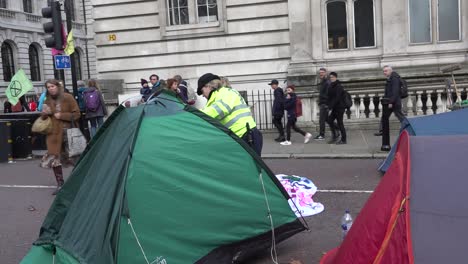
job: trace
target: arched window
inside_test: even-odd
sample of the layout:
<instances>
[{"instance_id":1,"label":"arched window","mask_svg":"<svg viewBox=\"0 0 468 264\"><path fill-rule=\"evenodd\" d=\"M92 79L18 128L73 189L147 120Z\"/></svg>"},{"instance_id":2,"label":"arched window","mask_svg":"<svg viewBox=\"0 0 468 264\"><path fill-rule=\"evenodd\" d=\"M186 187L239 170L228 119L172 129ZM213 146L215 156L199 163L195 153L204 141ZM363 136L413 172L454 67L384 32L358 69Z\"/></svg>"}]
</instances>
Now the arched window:
<instances>
[{"instance_id":1,"label":"arched window","mask_svg":"<svg viewBox=\"0 0 468 264\"><path fill-rule=\"evenodd\" d=\"M375 46L374 16L374 0L354 0L354 15L355 37L355 47L371 47Z\"/></svg>"},{"instance_id":2,"label":"arched window","mask_svg":"<svg viewBox=\"0 0 468 264\"><path fill-rule=\"evenodd\" d=\"M23 11L27 13L33 13L33 7L32 0L23 0Z\"/></svg>"},{"instance_id":3,"label":"arched window","mask_svg":"<svg viewBox=\"0 0 468 264\"><path fill-rule=\"evenodd\" d=\"M29 62L30 66L31 80L34 81L41 81L41 79L40 58L38 49L35 45L31 44L29 47Z\"/></svg>"},{"instance_id":4,"label":"arched window","mask_svg":"<svg viewBox=\"0 0 468 264\"><path fill-rule=\"evenodd\" d=\"M346 3L341 1L335 1L327 3L327 17L328 39L328 47L330 50L337 49L348 49L348 42L347 19L347 14Z\"/></svg>"},{"instance_id":5,"label":"arched window","mask_svg":"<svg viewBox=\"0 0 468 264\"><path fill-rule=\"evenodd\" d=\"M14 58L13 50L12 46L8 43L4 42L1 47L2 62L3 70L3 77L4 81L11 81L11 79L15 73Z\"/></svg>"},{"instance_id":6,"label":"arched window","mask_svg":"<svg viewBox=\"0 0 468 264\"><path fill-rule=\"evenodd\" d=\"M438 41L445 41L460 40L460 0L446 0L442 1L438 0L438 10L437 15L438 15L437 19L438 23Z\"/></svg>"},{"instance_id":7,"label":"arched window","mask_svg":"<svg viewBox=\"0 0 468 264\"><path fill-rule=\"evenodd\" d=\"M77 80L82 80L82 70L81 56L79 51L77 50L79 49L75 49L75 51L72 56L74 56L75 62L75 71Z\"/></svg>"}]
</instances>

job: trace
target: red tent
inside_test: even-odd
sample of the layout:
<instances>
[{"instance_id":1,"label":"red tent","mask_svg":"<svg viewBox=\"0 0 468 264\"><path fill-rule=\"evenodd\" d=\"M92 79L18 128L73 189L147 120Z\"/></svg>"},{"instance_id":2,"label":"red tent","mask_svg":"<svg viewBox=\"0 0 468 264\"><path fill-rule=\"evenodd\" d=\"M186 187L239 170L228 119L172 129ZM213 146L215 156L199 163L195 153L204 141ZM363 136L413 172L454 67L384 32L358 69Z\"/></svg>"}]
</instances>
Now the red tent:
<instances>
[{"instance_id":1,"label":"red tent","mask_svg":"<svg viewBox=\"0 0 468 264\"><path fill-rule=\"evenodd\" d=\"M400 137L394 161L385 175L361 211L341 246L327 253L321 260L321 264L391 264L421 263L425 264L454 263L468 263L466 237L468 237L468 193L466 189L468 185L468 174L465 170L468 159L466 155L468 148L468 136L451 136L411 137L404 131Z\"/></svg>"}]
</instances>

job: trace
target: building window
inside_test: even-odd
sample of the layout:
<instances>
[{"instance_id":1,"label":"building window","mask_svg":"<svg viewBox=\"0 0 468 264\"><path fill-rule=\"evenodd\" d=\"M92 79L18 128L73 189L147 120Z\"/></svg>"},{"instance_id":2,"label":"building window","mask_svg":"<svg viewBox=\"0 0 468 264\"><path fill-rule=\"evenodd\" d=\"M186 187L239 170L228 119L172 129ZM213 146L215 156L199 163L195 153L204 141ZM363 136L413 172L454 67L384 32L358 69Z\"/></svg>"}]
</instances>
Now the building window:
<instances>
[{"instance_id":1,"label":"building window","mask_svg":"<svg viewBox=\"0 0 468 264\"><path fill-rule=\"evenodd\" d=\"M355 47L359 48L362 47L374 47L375 45L374 17L374 0L354 0L354 16L355 38Z\"/></svg>"},{"instance_id":2,"label":"building window","mask_svg":"<svg viewBox=\"0 0 468 264\"><path fill-rule=\"evenodd\" d=\"M4 42L1 47L2 62L3 70L3 77L4 81L11 81L12 78L15 73L14 58L13 50L12 46L8 43Z\"/></svg>"},{"instance_id":3,"label":"building window","mask_svg":"<svg viewBox=\"0 0 468 264\"><path fill-rule=\"evenodd\" d=\"M41 80L40 59L38 50L36 46L34 45L30 45L29 48L29 62L30 66L31 80L34 81L41 81Z\"/></svg>"},{"instance_id":4,"label":"building window","mask_svg":"<svg viewBox=\"0 0 468 264\"><path fill-rule=\"evenodd\" d=\"M7 6L7 0L0 0L0 8L5 8L6 10Z\"/></svg>"},{"instance_id":5,"label":"building window","mask_svg":"<svg viewBox=\"0 0 468 264\"><path fill-rule=\"evenodd\" d=\"M443 0L445 1L438 0L438 9L437 15L438 15L437 19L438 23L438 41L447 41L460 40L460 23L459 0Z\"/></svg>"},{"instance_id":6,"label":"building window","mask_svg":"<svg viewBox=\"0 0 468 264\"><path fill-rule=\"evenodd\" d=\"M168 20L169 18L168 24L171 25L180 25L189 24L190 20L189 19L189 15L188 0L167 0L168 2L167 6L168 14Z\"/></svg>"},{"instance_id":7,"label":"building window","mask_svg":"<svg viewBox=\"0 0 468 264\"><path fill-rule=\"evenodd\" d=\"M431 30L431 0L409 0L409 5L410 27L410 43L427 43L432 41Z\"/></svg>"},{"instance_id":8,"label":"building window","mask_svg":"<svg viewBox=\"0 0 468 264\"><path fill-rule=\"evenodd\" d=\"M348 47L347 17L346 3L341 1L337 1L335 2L331 2L327 4L327 16L328 38L328 47L330 50L337 49L347 49Z\"/></svg>"},{"instance_id":9,"label":"building window","mask_svg":"<svg viewBox=\"0 0 468 264\"><path fill-rule=\"evenodd\" d=\"M82 80L82 77L81 56L78 50L76 48L75 51L72 56L74 56L75 62L75 71L77 80Z\"/></svg>"},{"instance_id":10,"label":"building window","mask_svg":"<svg viewBox=\"0 0 468 264\"><path fill-rule=\"evenodd\" d=\"M198 23L203 23L214 22L218 21L218 12L217 1L215 0L197 0L197 11Z\"/></svg>"},{"instance_id":11,"label":"building window","mask_svg":"<svg viewBox=\"0 0 468 264\"><path fill-rule=\"evenodd\" d=\"M33 13L33 11L32 0L23 0L23 11L27 13Z\"/></svg>"}]
</instances>

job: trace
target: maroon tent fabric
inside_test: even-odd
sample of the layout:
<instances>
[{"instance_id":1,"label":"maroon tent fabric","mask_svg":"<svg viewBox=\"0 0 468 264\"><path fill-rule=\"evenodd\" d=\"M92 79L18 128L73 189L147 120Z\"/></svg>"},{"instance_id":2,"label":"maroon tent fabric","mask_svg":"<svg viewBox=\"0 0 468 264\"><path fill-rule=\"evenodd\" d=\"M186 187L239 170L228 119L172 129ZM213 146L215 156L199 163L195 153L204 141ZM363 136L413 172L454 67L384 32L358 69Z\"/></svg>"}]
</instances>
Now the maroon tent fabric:
<instances>
[{"instance_id":1,"label":"maroon tent fabric","mask_svg":"<svg viewBox=\"0 0 468 264\"><path fill-rule=\"evenodd\" d=\"M345 239L340 247L329 252L321 259L321 264L413 264L468 263L466 240L468 236L468 193L466 189L468 185L468 174L466 168L468 161L468 136L464 135L444 136L425 136L410 137L408 132L403 132L398 142L395 159L387 172L361 211Z\"/></svg>"},{"instance_id":2,"label":"maroon tent fabric","mask_svg":"<svg viewBox=\"0 0 468 264\"><path fill-rule=\"evenodd\" d=\"M408 132L403 132L399 140L395 158L391 166L359 214L341 246L327 253L321 260L321 264L342 264L369 263L392 264L397 263L401 264L414 263L412 256L410 239L409 220L409 204L407 199L410 195L409 191L410 169L410 160L409 137Z\"/></svg>"}]
</instances>

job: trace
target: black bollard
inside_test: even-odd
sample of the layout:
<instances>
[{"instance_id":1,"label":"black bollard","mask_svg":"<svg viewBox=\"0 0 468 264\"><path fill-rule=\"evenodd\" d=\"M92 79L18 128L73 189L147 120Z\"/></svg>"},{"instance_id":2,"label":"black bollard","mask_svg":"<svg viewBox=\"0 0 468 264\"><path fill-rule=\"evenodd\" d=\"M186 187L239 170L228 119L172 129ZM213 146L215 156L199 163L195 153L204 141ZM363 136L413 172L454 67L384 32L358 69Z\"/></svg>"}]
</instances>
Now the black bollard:
<instances>
[{"instance_id":1,"label":"black bollard","mask_svg":"<svg viewBox=\"0 0 468 264\"><path fill-rule=\"evenodd\" d=\"M381 119L382 125L382 143L381 150L384 151L389 151L391 150L390 141L390 128L389 119L390 115L389 112L390 110L388 106L389 104L389 99L387 98L382 98L381 102L383 107L382 120Z\"/></svg>"}]
</instances>

